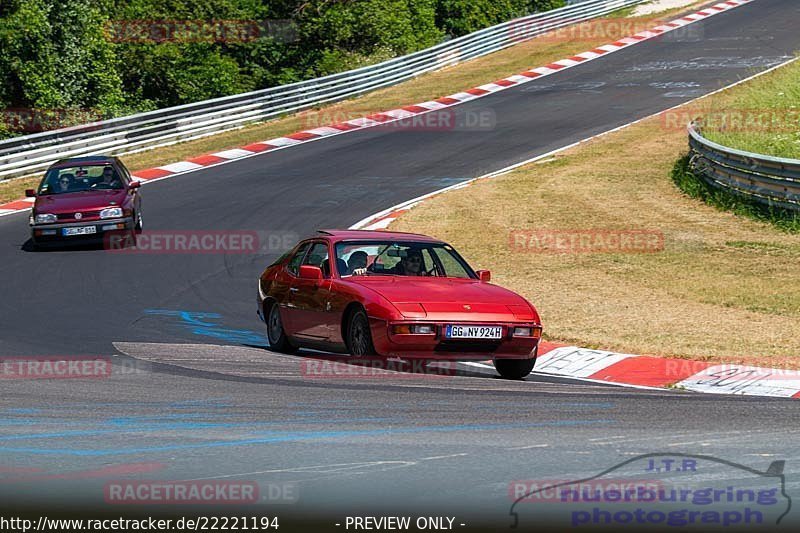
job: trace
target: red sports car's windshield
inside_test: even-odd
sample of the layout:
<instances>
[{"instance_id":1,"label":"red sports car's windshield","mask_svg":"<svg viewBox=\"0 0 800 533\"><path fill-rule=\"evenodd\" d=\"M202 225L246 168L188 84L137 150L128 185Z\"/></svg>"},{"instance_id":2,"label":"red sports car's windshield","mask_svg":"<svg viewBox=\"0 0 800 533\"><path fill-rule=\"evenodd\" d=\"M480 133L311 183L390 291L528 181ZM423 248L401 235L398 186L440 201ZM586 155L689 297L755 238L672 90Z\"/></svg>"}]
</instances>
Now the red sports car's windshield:
<instances>
[{"instance_id":1,"label":"red sports car's windshield","mask_svg":"<svg viewBox=\"0 0 800 533\"><path fill-rule=\"evenodd\" d=\"M48 195L108 189L123 189L123 184L116 170L111 165L87 165L71 167L57 168L49 170L39 185L38 195Z\"/></svg>"},{"instance_id":2,"label":"red sports car's windshield","mask_svg":"<svg viewBox=\"0 0 800 533\"><path fill-rule=\"evenodd\" d=\"M336 244L337 268L341 276L362 275L379 275L424 276L462 278L477 278L476 274L451 246L443 243L385 241L369 241L349 242L345 241Z\"/></svg>"}]
</instances>

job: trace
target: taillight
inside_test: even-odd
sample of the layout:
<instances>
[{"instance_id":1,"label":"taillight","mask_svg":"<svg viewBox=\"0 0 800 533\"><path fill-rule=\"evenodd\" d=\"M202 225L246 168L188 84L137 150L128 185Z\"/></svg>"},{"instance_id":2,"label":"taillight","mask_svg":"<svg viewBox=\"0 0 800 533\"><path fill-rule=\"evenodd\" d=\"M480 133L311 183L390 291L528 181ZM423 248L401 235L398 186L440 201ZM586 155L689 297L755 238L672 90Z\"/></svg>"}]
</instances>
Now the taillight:
<instances>
[{"instance_id":1,"label":"taillight","mask_svg":"<svg viewBox=\"0 0 800 533\"><path fill-rule=\"evenodd\" d=\"M433 325L425 324L401 324L401 325L392 325L392 334L412 334L427 335L434 334L435 330Z\"/></svg>"},{"instance_id":2,"label":"taillight","mask_svg":"<svg viewBox=\"0 0 800 533\"><path fill-rule=\"evenodd\" d=\"M542 330L541 326L525 326L521 327L513 327L512 337L531 337L537 339L541 338Z\"/></svg>"}]
</instances>

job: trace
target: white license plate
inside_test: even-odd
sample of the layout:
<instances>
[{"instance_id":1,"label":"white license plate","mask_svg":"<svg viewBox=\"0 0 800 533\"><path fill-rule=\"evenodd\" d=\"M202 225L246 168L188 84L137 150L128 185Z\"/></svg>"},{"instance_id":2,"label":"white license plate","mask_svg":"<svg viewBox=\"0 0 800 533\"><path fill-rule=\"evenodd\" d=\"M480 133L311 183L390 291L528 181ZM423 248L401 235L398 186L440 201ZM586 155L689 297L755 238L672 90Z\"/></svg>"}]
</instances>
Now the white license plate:
<instances>
[{"instance_id":1,"label":"white license plate","mask_svg":"<svg viewBox=\"0 0 800 533\"><path fill-rule=\"evenodd\" d=\"M483 326L461 325L446 325L445 338L459 339L457 338L468 339L502 339L502 326Z\"/></svg>"},{"instance_id":2,"label":"white license plate","mask_svg":"<svg viewBox=\"0 0 800 533\"><path fill-rule=\"evenodd\" d=\"M65 236L85 235L92 234L96 234L96 226L83 226L81 227L63 228L62 233Z\"/></svg>"}]
</instances>

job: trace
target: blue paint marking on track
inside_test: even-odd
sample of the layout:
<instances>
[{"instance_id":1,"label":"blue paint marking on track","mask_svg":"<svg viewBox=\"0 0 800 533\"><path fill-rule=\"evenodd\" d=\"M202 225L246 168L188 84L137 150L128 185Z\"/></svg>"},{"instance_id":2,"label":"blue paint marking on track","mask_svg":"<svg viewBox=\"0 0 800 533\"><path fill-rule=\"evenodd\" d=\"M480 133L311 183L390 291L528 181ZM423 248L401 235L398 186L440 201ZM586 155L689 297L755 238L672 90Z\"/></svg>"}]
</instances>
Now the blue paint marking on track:
<instances>
[{"instance_id":1,"label":"blue paint marking on track","mask_svg":"<svg viewBox=\"0 0 800 533\"><path fill-rule=\"evenodd\" d=\"M173 402L109 402L101 406L110 411L128 410L134 405L138 414L100 419L92 416L63 419L64 404L24 412L27 416L0 418L0 428L9 428L4 432L0 432L0 443L35 441L46 441L51 447L35 448L26 448L30 453L41 454L61 453L52 451L52 441L64 440L74 447L84 448L87 441L91 442L93 437L103 437L131 439L152 439L166 433L164 440L181 439L188 441L207 440L214 445L213 438L209 439L209 432L217 432L216 438L220 440L220 432L227 437L232 429L240 434L242 439L285 439L287 435L297 434L299 426L324 428L341 423L373 423L384 424L398 421L397 416L339 416L323 411L300 411L298 416L293 416L289 421L237 422L234 415L220 413L217 409L222 406L232 406L227 397ZM111 455L114 450L92 450L83 454L79 450L71 450L70 455ZM13 428L26 427L26 433L14 434ZM98 404L74 404L80 407L98 407ZM156 410L152 413L142 412L141 406ZM7 451L22 450L22 447L5 447ZM168 409L178 412L164 412Z\"/></svg>"},{"instance_id":2,"label":"blue paint marking on track","mask_svg":"<svg viewBox=\"0 0 800 533\"><path fill-rule=\"evenodd\" d=\"M179 326L187 330L194 335L216 338L232 344L250 345L267 347L268 343L264 334L251 330L226 328L208 320L214 319L218 320L223 318L221 314L210 312L199 312L183 310L157 309L145 309L144 313L148 315L172 317L178 319Z\"/></svg>"},{"instance_id":3,"label":"blue paint marking on track","mask_svg":"<svg viewBox=\"0 0 800 533\"><path fill-rule=\"evenodd\" d=\"M200 407L218 409L227 409L233 406L229 401L229 397L217 398L179 401L177 402L157 401L125 401L103 402L85 402L61 403L57 405L47 406L47 409L37 409L37 413L43 413L47 411L53 411L69 409L79 409L81 408L94 409L98 407L135 407L156 408L160 409L167 408L179 409Z\"/></svg>"},{"instance_id":4,"label":"blue paint marking on track","mask_svg":"<svg viewBox=\"0 0 800 533\"><path fill-rule=\"evenodd\" d=\"M284 422L262 422L258 423L246 422L239 423L231 422L187 422L183 423L157 424L128 427L116 427L112 429L103 429L99 428L93 429L44 433L33 433L17 435L0 435L0 441L38 439L48 438L53 439L110 434L128 435L143 432L170 430L224 429L233 428L247 428L253 430L264 427L272 427L281 426L285 428L283 432L289 431L291 425ZM302 420L292 422L297 425L301 424L308 425L329 423L354 422L389 422L395 420L390 418L374 417L362 417L358 418L329 418L314 420ZM250 433L252 435L271 434L280 433L280 431ZM87 425L76 422L70 425Z\"/></svg>"},{"instance_id":5,"label":"blue paint marking on track","mask_svg":"<svg viewBox=\"0 0 800 533\"><path fill-rule=\"evenodd\" d=\"M615 420L599 420L566 420L536 423L520 424L431 426L340 431L317 431L231 440L143 447L105 449L89 449L9 447L0 447L0 451L12 453L24 453L44 455L101 456L162 452L206 448L229 447L327 439L347 437L362 437L437 432L480 431L531 428L577 426L613 424Z\"/></svg>"}]
</instances>

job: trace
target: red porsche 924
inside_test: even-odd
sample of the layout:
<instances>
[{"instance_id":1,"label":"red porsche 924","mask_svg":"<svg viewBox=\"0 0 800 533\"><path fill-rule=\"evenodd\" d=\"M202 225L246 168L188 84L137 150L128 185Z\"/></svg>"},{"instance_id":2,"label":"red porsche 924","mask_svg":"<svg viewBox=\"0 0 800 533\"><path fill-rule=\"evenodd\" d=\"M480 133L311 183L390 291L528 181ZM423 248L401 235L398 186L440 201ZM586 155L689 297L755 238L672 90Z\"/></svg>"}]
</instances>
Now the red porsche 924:
<instances>
[{"instance_id":1,"label":"red porsche 924","mask_svg":"<svg viewBox=\"0 0 800 533\"><path fill-rule=\"evenodd\" d=\"M377 231L329 230L302 241L268 267L260 276L258 291L258 314L266 325L268 341L272 349L292 353L300 347L364 356L374 355L404 359L447 360L484 360L491 357L498 372L505 378L520 379L532 371L542 330L540 318L534 306L518 294L490 283L490 271L474 271L449 244L433 238L416 234Z\"/></svg>"}]
</instances>

